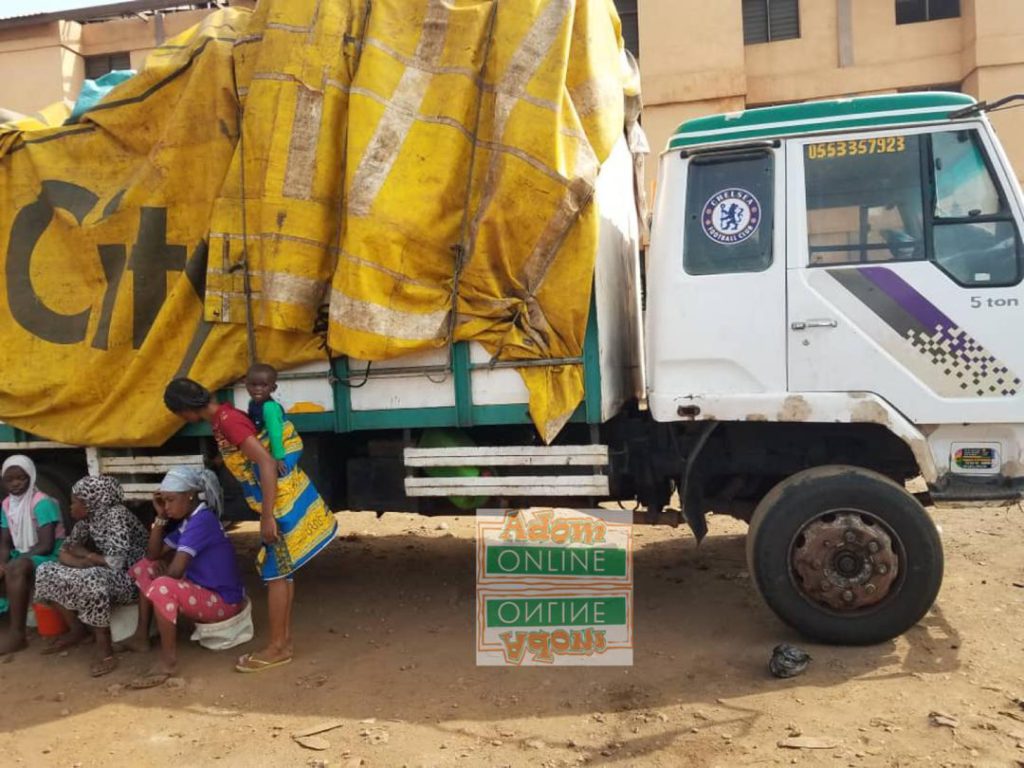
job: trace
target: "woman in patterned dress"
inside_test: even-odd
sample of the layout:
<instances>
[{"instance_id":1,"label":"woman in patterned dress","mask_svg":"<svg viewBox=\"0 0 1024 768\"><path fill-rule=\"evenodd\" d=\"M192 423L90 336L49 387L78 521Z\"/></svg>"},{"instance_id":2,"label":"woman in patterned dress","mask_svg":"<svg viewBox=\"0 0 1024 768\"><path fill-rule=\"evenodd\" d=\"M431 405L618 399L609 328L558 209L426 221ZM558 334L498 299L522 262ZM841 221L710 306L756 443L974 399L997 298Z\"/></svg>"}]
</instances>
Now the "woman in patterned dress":
<instances>
[{"instance_id":1,"label":"woman in patterned dress","mask_svg":"<svg viewBox=\"0 0 1024 768\"><path fill-rule=\"evenodd\" d=\"M127 569L145 555L148 535L144 526L123 504L123 491L117 480L107 475L81 478L72 488L71 516L77 521L61 549L57 563L45 563L36 570L35 601L47 604L59 610L70 629L43 652L55 653L82 642L91 628L96 640L96 657L90 667L90 674L96 678L115 670L117 662L113 651L110 630L111 610L114 606L130 604L137 598L137 588Z\"/></svg>"},{"instance_id":2,"label":"woman in patterned dress","mask_svg":"<svg viewBox=\"0 0 1024 768\"><path fill-rule=\"evenodd\" d=\"M229 404L218 404L203 386L190 379L175 379L165 388L164 401L167 408L190 423L209 421L226 467L242 486L248 504L260 517L260 528L263 545L257 557L257 567L268 589L269 642L263 650L240 657L235 667L238 672L258 672L288 663L292 660L291 615L294 598L293 574L333 541L337 526L336 520L308 477L298 465L303 443L291 422L285 420L283 437L285 454L281 469L271 453L266 430L260 432L246 414Z\"/></svg>"}]
</instances>

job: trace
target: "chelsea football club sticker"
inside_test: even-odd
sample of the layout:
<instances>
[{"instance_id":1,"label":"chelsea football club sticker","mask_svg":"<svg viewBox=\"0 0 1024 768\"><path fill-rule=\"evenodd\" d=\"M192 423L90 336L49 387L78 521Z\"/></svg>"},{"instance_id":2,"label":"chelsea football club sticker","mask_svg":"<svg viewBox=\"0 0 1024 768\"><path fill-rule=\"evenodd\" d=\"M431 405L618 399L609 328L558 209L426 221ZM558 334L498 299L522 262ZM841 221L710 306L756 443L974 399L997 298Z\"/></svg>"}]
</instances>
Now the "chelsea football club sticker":
<instances>
[{"instance_id":1,"label":"chelsea football club sticker","mask_svg":"<svg viewBox=\"0 0 1024 768\"><path fill-rule=\"evenodd\" d=\"M745 241L755 234L759 227L762 213L759 201L754 195L741 188L730 188L721 191L712 196L704 206L702 217L703 230L707 237L719 244L728 245L738 244Z\"/></svg>"}]
</instances>

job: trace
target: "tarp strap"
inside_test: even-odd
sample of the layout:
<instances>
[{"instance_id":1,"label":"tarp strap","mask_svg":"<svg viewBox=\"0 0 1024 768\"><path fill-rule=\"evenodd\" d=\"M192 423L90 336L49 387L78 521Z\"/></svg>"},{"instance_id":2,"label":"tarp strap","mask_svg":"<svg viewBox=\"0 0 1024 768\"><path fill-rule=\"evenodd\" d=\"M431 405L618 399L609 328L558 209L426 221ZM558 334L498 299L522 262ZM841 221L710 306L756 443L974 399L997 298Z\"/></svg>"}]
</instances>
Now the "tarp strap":
<instances>
[{"instance_id":1,"label":"tarp strap","mask_svg":"<svg viewBox=\"0 0 1024 768\"><path fill-rule=\"evenodd\" d=\"M235 82L235 95L237 107L238 142L240 167L242 250L241 267L243 271L243 288L246 312L246 330L248 363L250 367L258 361L257 355L253 311L253 303L249 257L247 226L246 186L245 171L246 164L245 151L245 145L244 110L238 88L236 71L234 61L232 67L232 76Z\"/></svg>"}]
</instances>

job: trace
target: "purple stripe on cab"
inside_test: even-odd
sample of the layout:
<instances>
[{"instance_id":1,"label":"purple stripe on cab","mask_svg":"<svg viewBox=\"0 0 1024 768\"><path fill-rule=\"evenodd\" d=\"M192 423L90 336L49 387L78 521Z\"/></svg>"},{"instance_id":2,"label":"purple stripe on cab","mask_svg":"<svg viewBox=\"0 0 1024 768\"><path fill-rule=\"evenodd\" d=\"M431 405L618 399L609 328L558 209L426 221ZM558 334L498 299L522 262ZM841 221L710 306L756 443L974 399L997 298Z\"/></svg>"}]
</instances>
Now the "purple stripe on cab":
<instances>
[{"instance_id":1,"label":"purple stripe on cab","mask_svg":"<svg viewBox=\"0 0 1024 768\"><path fill-rule=\"evenodd\" d=\"M966 334L953 335L953 331L958 328L957 324L897 274L888 268L880 267L864 267L859 270L862 274L902 307L927 329L930 334L941 332L950 342L951 351L962 353Z\"/></svg>"}]
</instances>

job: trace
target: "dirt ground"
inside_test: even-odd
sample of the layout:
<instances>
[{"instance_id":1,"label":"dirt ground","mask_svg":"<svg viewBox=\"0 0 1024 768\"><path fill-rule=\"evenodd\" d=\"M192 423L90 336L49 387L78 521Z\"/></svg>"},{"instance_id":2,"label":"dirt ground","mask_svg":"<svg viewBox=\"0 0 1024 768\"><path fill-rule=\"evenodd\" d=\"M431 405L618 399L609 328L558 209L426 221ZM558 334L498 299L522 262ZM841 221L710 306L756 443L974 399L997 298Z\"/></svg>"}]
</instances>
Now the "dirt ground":
<instances>
[{"instance_id":1,"label":"dirt ground","mask_svg":"<svg viewBox=\"0 0 1024 768\"><path fill-rule=\"evenodd\" d=\"M635 665L631 668L494 669L474 666L473 519L431 519L399 514L339 513L343 536L302 573L297 586L295 662L259 675L239 675L231 667L236 651L216 653L192 646L182 649L182 685L137 692L122 687L152 660L127 656L114 674L95 681L87 676L90 648L75 649L64 658L40 657L41 640L0 667L0 766L99 766L604 766L1001 766L1024 766L1024 683L1024 567L1020 544L1024 513L1015 508L941 512L947 560L945 584L933 613L901 639L871 648L836 648L805 643L774 618L754 594L744 562L743 524L712 517L710 535L699 548L684 529L637 528ZM769 677L765 666L775 643L796 641L814 655L805 675L785 682ZM320 735L328 749L314 752L295 743L291 734L328 720L341 726ZM257 540L253 524L232 533L243 559L252 557ZM797 734L835 745L825 749L788 749L777 744ZM263 592L252 582L256 602L257 646L264 629ZM952 727L929 724L934 710L949 715Z\"/></svg>"}]
</instances>

